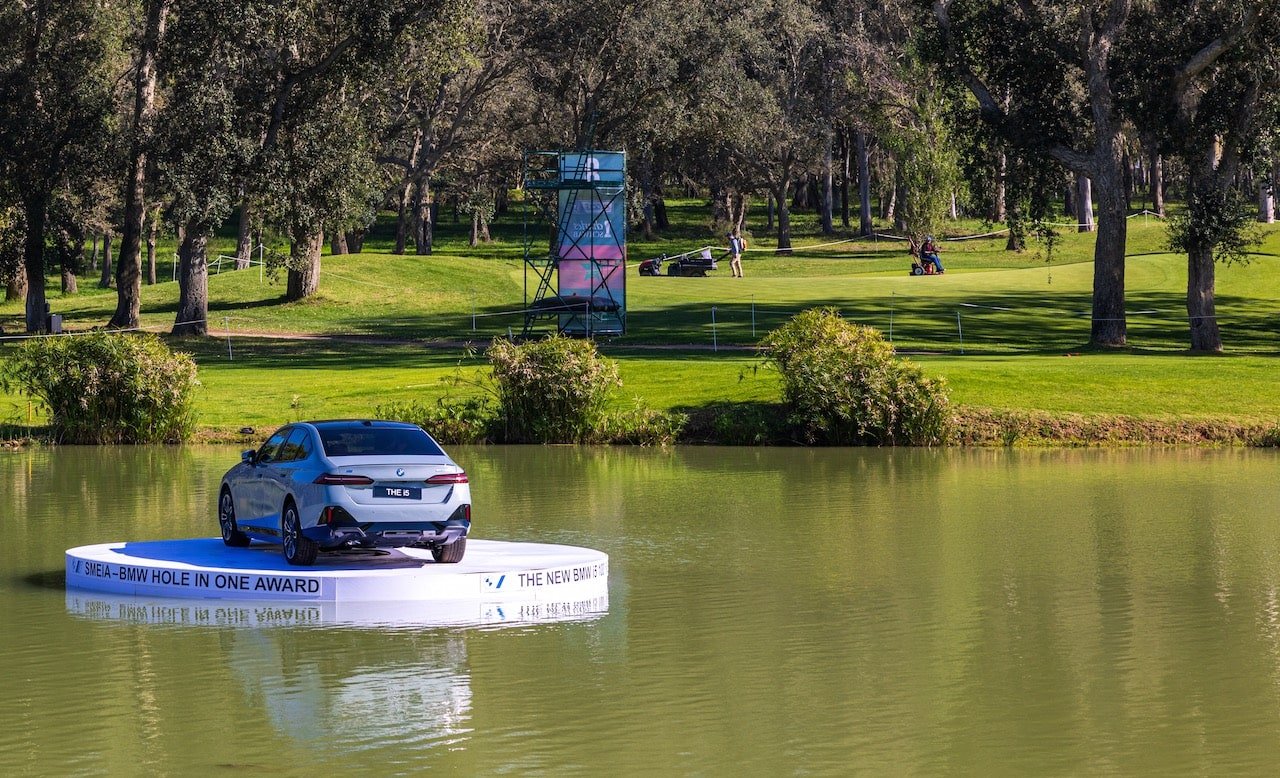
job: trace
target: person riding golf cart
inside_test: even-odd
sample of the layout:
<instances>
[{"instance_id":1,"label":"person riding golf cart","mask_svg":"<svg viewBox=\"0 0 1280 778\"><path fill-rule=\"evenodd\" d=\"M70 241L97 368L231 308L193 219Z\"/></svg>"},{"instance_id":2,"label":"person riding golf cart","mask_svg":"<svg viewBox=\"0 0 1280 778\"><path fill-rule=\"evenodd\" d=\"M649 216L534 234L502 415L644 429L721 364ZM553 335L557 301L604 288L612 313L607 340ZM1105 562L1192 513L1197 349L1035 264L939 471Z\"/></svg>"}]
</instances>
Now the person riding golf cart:
<instances>
[{"instance_id":1,"label":"person riding golf cart","mask_svg":"<svg viewBox=\"0 0 1280 778\"><path fill-rule=\"evenodd\" d=\"M911 241L910 253L914 258L912 264L911 275L922 275L941 274L945 272L940 259L940 252L932 235L925 237L924 241L917 246L914 241Z\"/></svg>"}]
</instances>

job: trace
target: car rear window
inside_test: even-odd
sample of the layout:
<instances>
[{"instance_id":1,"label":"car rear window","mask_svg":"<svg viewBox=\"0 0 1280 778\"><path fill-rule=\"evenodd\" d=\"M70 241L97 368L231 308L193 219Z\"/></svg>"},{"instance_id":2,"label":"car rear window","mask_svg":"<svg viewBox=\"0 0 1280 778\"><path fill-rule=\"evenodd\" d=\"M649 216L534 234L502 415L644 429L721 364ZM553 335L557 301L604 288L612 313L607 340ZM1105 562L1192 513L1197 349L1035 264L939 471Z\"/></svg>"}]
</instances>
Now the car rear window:
<instances>
[{"instance_id":1,"label":"car rear window","mask_svg":"<svg viewBox=\"0 0 1280 778\"><path fill-rule=\"evenodd\" d=\"M442 456L443 452L433 439L422 430L413 428L364 427L354 428L328 428L320 427L319 431L325 454L330 457L399 455L416 456Z\"/></svg>"}]
</instances>

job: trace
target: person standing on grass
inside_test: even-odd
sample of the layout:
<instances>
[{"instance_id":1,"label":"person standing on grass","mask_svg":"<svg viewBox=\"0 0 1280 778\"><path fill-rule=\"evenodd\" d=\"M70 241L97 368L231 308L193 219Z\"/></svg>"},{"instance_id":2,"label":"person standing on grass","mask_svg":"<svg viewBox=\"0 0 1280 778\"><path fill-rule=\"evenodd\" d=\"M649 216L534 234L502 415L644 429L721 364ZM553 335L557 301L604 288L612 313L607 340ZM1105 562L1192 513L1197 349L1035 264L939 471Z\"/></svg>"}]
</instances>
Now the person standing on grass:
<instances>
[{"instance_id":1,"label":"person standing on grass","mask_svg":"<svg viewBox=\"0 0 1280 778\"><path fill-rule=\"evenodd\" d=\"M741 262L741 255L745 247L745 244L736 229L728 233L728 243L730 258L730 263L733 277L742 278L743 274Z\"/></svg>"}]
</instances>

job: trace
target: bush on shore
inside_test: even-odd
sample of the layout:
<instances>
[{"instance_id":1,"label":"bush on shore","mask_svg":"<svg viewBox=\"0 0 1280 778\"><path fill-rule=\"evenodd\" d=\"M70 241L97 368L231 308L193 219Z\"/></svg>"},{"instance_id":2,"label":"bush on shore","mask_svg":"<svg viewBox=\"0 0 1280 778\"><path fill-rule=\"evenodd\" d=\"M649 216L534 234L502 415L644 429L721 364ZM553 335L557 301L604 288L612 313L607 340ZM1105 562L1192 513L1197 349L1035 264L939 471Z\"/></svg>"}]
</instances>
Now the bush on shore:
<instances>
[{"instance_id":1,"label":"bush on shore","mask_svg":"<svg viewBox=\"0 0 1280 778\"><path fill-rule=\"evenodd\" d=\"M85 444L121 444L176 443L189 439L195 425L195 389L199 384L195 362L188 354L174 352L155 335L96 333L82 336L34 338L17 347L3 366L2 380L6 390L15 390L37 400L48 409L52 437L55 442Z\"/></svg>"},{"instance_id":2,"label":"bush on shore","mask_svg":"<svg viewBox=\"0 0 1280 778\"><path fill-rule=\"evenodd\" d=\"M432 406L415 401L380 404L374 411L379 418L403 420L424 426L438 441L448 444L492 443L596 443L646 445L665 445L675 441L684 424L684 416L653 410L640 405L624 410L610 409L614 391L621 386L616 363L599 355L594 342L558 336L520 344L500 338L485 352L493 369L487 386L497 403L484 396L461 399L442 398Z\"/></svg>"},{"instance_id":3,"label":"bush on shore","mask_svg":"<svg viewBox=\"0 0 1280 778\"><path fill-rule=\"evenodd\" d=\"M556 336L521 344L500 338L494 341L486 353L492 367L492 379L497 393L503 441L513 443L574 443L591 442L604 419L612 392L621 385L617 364L600 356L593 341Z\"/></svg>"},{"instance_id":4,"label":"bush on shore","mask_svg":"<svg viewBox=\"0 0 1280 778\"><path fill-rule=\"evenodd\" d=\"M804 444L847 445L937 445L948 441L953 427L944 380L926 377L918 367L896 356L892 347L876 329L847 322L833 309L812 309L799 314L763 339L767 362L779 369L783 380L783 400L797 439Z\"/></svg>"}]
</instances>

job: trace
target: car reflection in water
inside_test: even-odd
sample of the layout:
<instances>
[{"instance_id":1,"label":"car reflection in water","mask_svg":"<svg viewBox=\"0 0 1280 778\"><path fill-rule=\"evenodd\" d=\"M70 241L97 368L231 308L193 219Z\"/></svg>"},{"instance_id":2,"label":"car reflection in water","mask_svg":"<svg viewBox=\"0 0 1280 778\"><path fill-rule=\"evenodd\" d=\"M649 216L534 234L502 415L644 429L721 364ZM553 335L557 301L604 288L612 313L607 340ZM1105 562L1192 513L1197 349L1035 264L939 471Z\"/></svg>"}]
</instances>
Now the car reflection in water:
<instances>
[{"instance_id":1,"label":"car reflection in water","mask_svg":"<svg viewBox=\"0 0 1280 778\"><path fill-rule=\"evenodd\" d=\"M497 628L551 622L595 620L608 611L607 588L581 591L581 599L561 601L477 601L398 603L298 603L142 598L68 590L65 603L70 614L87 619L149 625L162 629L216 629L226 660L253 706L259 706L280 736L342 752L394 746L411 749L433 748L466 740L473 698L464 627Z\"/></svg>"}]
</instances>

